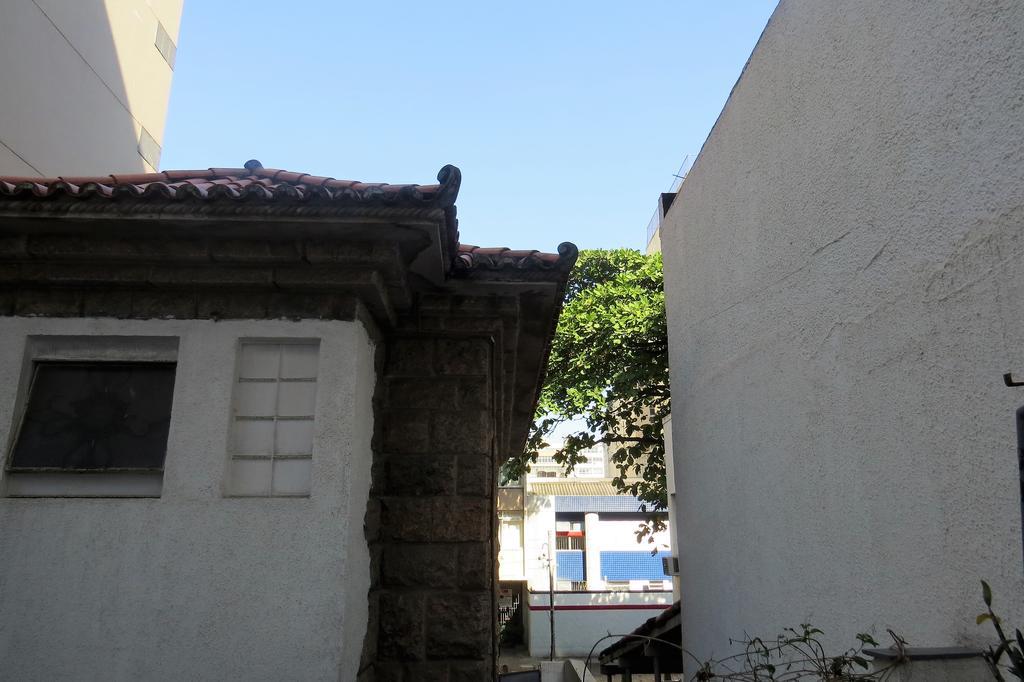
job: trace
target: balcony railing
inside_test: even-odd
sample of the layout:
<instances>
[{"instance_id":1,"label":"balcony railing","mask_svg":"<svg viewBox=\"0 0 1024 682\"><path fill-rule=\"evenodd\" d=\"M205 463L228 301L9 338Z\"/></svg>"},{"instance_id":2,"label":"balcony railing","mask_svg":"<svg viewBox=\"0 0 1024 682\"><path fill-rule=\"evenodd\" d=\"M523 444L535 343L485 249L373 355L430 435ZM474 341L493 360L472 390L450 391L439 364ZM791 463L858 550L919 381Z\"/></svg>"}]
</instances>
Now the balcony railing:
<instances>
[{"instance_id":1,"label":"balcony railing","mask_svg":"<svg viewBox=\"0 0 1024 682\"><path fill-rule=\"evenodd\" d=\"M649 243L660 226L661 217L660 205L655 211L650 220L647 227L646 241Z\"/></svg>"},{"instance_id":2,"label":"balcony railing","mask_svg":"<svg viewBox=\"0 0 1024 682\"><path fill-rule=\"evenodd\" d=\"M666 193L673 194L677 193L686 177L691 167L693 162L690 155L686 155L678 170L674 175L674 178ZM654 235L658 230L663 219L662 202L660 195L657 206L647 226L647 243L650 243Z\"/></svg>"}]
</instances>

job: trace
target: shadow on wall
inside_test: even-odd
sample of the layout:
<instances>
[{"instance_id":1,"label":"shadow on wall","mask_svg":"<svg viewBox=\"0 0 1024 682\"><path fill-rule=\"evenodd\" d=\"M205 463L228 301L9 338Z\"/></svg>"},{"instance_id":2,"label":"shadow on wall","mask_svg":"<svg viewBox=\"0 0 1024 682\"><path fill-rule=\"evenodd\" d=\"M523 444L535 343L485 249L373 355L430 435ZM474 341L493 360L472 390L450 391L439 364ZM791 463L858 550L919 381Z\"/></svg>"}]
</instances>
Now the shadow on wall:
<instances>
[{"instance_id":1,"label":"shadow on wall","mask_svg":"<svg viewBox=\"0 0 1024 682\"><path fill-rule=\"evenodd\" d=\"M553 496L546 496L530 494L525 496L525 503L524 505L525 513L528 517L535 515L541 511L552 508L554 504L554 500Z\"/></svg>"},{"instance_id":2,"label":"shadow on wall","mask_svg":"<svg viewBox=\"0 0 1024 682\"><path fill-rule=\"evenodd\" d=\"M114 39L111 17L103 0L9 0L3 3L0 38L0 94L0 174L38 176L94 175L115 172L145 172L149 170L139 152L139 126L133 118L123 72L123 60L130 55L119 55ZM147 30L146 36L126 33L121 43L131 47L154 42ZM130 17L118 17L126 30L141 13L132 12ZM123 2L109 11L131 11L131 5Z\"/></svg>"}]
</instances>

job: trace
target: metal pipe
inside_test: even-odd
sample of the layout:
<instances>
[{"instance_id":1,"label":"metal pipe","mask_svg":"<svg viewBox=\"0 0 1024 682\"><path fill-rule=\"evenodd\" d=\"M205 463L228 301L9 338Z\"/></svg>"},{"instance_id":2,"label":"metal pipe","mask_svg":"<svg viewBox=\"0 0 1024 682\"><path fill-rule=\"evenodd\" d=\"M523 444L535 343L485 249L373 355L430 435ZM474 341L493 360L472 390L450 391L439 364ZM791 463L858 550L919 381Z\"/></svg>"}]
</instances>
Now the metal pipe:
<instances>
[{"instance_id":1,"label":"metal pipe","mask_svg":"<svg viewBox=\"0 0 1024 682\"><path fill-rule=\"evenodd\" d=\"M548 535L547 554L549 578L549 611L550 633L550 645L549 660L553 662L555 655L555 602L554 589L556 566L556 556L554 551L555 545L555 531L551 530Z\"/></svg>"},{"instance_id":2,"label":"metal pipe","mask_svg":"<svg viewBox=\"0 0 1024 682\"><path fill-rule=\"evenodd\" d=\"M1020 481L1021 507L1022 518L1024 518L1024 407L1020 407L1016 412L1018 461ZM1024 527L1022 527L1022 541L1024 541Z\"/></svg>"}]
</instances>

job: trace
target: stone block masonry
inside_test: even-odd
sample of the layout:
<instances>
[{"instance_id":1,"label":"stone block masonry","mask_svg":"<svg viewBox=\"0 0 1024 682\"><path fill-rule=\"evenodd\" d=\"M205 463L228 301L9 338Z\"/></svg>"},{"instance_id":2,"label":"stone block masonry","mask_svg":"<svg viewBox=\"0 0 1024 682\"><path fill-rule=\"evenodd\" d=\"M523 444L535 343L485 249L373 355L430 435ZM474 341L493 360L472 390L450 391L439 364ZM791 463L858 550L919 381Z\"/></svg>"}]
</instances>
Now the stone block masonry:
<instances>
[{"instance_id":1,"label":"stone block masonry","mask_svg":"<svg viewBox=\"0 0 1024 682\"><path fill-rule=\"evenodd\" d=\"M494 406L496 354L493 336L434 331L395 335L386 343L378 403L378 424L367 536L373 558L371 604L376 604L377 615L367 638L360 680L394 681L433 680L453 682L488 680L494 676L495 622L493 587L496 547L494 539L497 413Z\"/></svg>"}]
</instances>

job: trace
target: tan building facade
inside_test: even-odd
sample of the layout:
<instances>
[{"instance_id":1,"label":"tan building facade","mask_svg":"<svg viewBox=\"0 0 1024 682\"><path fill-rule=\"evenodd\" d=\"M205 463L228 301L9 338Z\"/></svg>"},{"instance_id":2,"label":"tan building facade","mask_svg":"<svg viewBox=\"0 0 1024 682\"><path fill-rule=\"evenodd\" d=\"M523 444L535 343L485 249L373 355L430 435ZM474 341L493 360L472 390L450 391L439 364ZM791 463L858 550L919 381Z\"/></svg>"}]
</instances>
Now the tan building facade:
<instances>
[{"instance_id":1,"label":"tan building facade","mask_svg":"<svg viewBox=\"0 0 1024 682\"><path fill-rule=\"evenodd\" d=\"M28 176L84 175L102 173L152 172L158 168L170 91L183 0L0 0L0 94L0 174Z\"/></svg>"}]
</instances>

